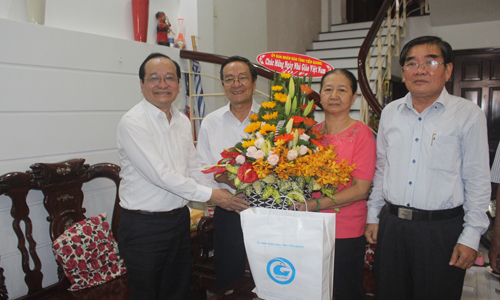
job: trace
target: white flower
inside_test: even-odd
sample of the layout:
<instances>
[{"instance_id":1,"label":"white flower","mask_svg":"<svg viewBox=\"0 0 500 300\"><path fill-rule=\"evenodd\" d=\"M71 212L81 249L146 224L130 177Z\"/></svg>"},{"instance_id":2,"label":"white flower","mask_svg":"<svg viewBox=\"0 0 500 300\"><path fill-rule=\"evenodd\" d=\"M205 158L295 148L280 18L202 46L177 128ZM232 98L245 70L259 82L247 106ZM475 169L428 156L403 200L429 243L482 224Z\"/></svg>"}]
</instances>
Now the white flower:
<instances>
[{"instance_id":1,"label":"white flower","mask_svg":"<svg viewBox=\"0 0 500 300\"><path fill-rule=\"evenodd\" d=\"M240 135L242 139L250 139L250 134L246 132L242 132Z\"/></svg>"},{"instance_id":2,"label":"white flower","mask_svg":"<svg viewBox=\"0 0 500 300\"><path fill-rule=\"evenodd\" d=\"M307 146L303 145L301 145L299 151L299 152L301 156L306 154L307 153L309 148Z\"/></svg>"},{"instance_id":3,"label":"white flower","mask_svg":"<svg viewBox=\"0 0 500 300\"><path fill-rule=\"evenodd\" d=\"M246 159L245 156L241 155L238 155L235 160L237 164L241 164L240 165L244 163Z\"/></svg>"},{"instance_id":4,"label":"white flower","mask_svg":"<svg viewBox=\"0 0 500 300\"><path fill-rule=\"evenodd\" d=\"M279 156L275 154L273 154L268 157L267 161L270 165L275 166L279 161Z\"/></svg>"},{"instance_id":5,"label":"white flower","mask_svg":"<svg viewBox=\"0 0 500 300\"><path fill-rule=\"evenodd\" d=\"M252 146L248 147L246 155L250 157L255 158L255 155L258 150L255 146Z\"/></svg>"},{"instance_id":6,"label":"white flower","mask_svg":"<svg viewBox=\"0 0 500 300\"><path fill-rule=\"evenodd\" d=\"M264 138L258 138L255 142L255 146L260 149L262 148L262 146L265 142Z\"/></svg>"},{"instance_id":7,"label":"white flower","mask_svg":"<svg viewBox=\"0 0 500 300\"><path fill-rule=\"evenodd\" d=\"M310 139L310 135L309 137L308 135L304 133L305 134L300 135L299 138L299 139L307 141Z\"/></svg>"},{"instance_id":8,"label":"white flower","mask_svg":"<svg viewBox=\"0 0 500 300\"><path fill-rule=\"evenodd\" d=\"M298 154L296 150L289 150L287 154L287 158L289 161L293 160L297 158Z\"/></svg>"},{"instance_id":9,"label":"white flower","mask_svg":"<svg viewBox=\"0 0 500 300\"><path fill-rule=\"evenodd\" d=\"M256 136L257 139L263 138L263 136L260 132L256 132L255 136Z\"/></svg>"},{"instance_id":10,"label":"white flower","mask_svg":"<svg viewBox=\"0 0 500 300\"><path fill-rule=\"evenodd\" d=\"M255 154L253 158L257 159L262 158L266 157L265 156L265 155L264 151L260 150L258 150Z\"/></svg>"}]
</instances>

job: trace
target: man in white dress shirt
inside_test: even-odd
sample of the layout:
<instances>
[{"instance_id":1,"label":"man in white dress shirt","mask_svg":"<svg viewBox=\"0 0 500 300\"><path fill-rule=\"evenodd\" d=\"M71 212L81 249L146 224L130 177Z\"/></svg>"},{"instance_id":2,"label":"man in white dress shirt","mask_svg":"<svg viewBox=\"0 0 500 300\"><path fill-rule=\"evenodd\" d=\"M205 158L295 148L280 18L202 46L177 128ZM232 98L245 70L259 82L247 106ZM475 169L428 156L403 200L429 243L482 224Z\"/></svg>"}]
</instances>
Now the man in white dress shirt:
<instances>
[{"instance_id":1,"label":"man in white dress shirt","mask_svg":"<svg viewBox=\"0 0 500 300\"><path fill-rule=\"evenodd\" d=\"M246 209L247 205L241 197L233 197L228 190L220 189L211 176L203 173L196 157L189 120L172 104L179 93L180 68L178 64L163 54L153 53L147 57L139 69L140 85L144 99L125 114L118 125L117 139L121 168L121 183L119 188L121 211L121 218L118 233L119 250L127 266L130 291L130 299L189 299L191 259L190 238L190 221L189 210L186 205L189 200L204 202L210 200L229 211Z\"/></svg>"},{"instance_id":2,"label":"man in white dress shirt","mask_svg":"<svg viewBox=\"0 0 500 300\"><path fill-rule=\"evenodd\" d=\"M472 266L476 258L481 234L485 232L489 224L486 213L490 196L489 152L488 148L486 119L481 109L471 101L447 94L445 84L452 74L452 50L449 44L434 36L423 36L408 42L402 50L400 57L404 82L409 91L405 97L392 102L385 107L382 113L377 138L377 159L373 190L368 201L368 217L365 235L370 243L377 243L375 258L376 298L397 300L410 299L460 299L466 269Z\"/></svg>"},{"instance_id":3,"label":"man in white dress shirt","mask_svg":"<svg viewBox=\"0 0 500 300\"><path fill-rule=\"evenodd\" d=\"M202 166L214 165L222 158L220 154L225 149L232 147L241 140L241 135L250 123L249 115L258 113L259 106L253 99L253 93L256 87L257 71L248 59L237 56L229 57L221 66L220 76L225 94L229 101L227 105L211 113L204 118L201 125L197 147L198 158ZM227 210L223 207L217 206L214 213L214 257L216 277L216 289L220 290L233 281L245 275L246 252L244 246L240 217L237 212ZM217 178L220 187L230 189L234 194L235 188L233 183L228 180L227 176L223 175Z\"/></svg>"}]
</instances>

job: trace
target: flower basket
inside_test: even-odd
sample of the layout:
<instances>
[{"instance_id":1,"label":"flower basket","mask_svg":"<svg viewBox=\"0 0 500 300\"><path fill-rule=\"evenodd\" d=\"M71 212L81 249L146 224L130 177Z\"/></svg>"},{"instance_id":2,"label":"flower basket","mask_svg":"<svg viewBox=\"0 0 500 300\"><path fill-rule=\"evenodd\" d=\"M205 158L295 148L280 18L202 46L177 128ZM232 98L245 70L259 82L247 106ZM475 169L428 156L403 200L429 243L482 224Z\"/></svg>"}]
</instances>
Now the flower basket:
<instances>
[{"instance_id":1,"label":"flower basket","mask_svg":"<svg viewBox=\"0 0 500 300\"><path fill-rule=\"evenodd\" d=\"M312 192L318 191L335 201L334 196L339 184L346 184L350 179L354 165L349 166L346 160L338 161L336 152L332 146L324 147L317 141L322 137L322 133L315 129L314 110L314 101L308 99L308 95L313 91L310 87L312 78L306 83L306 78L295 78L286 73L280 74L275 73L269 101L262 103L258 114L250 115L251 124L247 126L242 134L242 140L232 148L224 150L221 154L222 158L217 165L207 168L203 173L214 173L215 177L225 174L233 181L238 193L243 192L251 207L261 207L277 209L290 207L293 201L303 202L311 197ZM286 203L281 203L282 199L286 199Z\"/></svg>"}]
</instances>

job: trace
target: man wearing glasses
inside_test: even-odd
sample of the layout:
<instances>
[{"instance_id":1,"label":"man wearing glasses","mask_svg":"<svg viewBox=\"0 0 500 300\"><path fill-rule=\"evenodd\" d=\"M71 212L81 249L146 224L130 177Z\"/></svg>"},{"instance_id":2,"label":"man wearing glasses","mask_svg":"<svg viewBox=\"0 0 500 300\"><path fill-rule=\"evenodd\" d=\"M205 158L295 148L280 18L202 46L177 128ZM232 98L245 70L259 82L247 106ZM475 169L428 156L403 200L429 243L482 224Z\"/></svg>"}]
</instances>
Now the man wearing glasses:
<instances>
[{"instance_id":1,"label":"man wearing glasses","mask_svg":"<svg viewBox=\"0 0 500 300\"><path fill-rule=\"evenodd\" d=\"M377 138L377 159L373 190L368 201L368 217L365 235L370 243L378 243L375 255L376 295L377 299L460 299L466 270L473 265L476 258L480 237L490 225L486 213L491 193L486 120L483 111L471 101L448 94L444 86L452 73L452 49L448 43L435 36L423 36L408 42L402 50L399 62L402 67L403 79L409 92L404 98L394 101L385 107L382 113Z\"/></svg>"},{"instance_id":2,"label":"man wearing glasses","mask_svg":"<svg viewBox=\"0 0 500 300\"><path fill-rule=\"evenodd\" d=\"M254 66L248 59L237 56L232 56L221 65L220 74L224 91L229 103L225 106L207 115L202 122L197 147L198 159L203 166L215 165L222 159L221 153L225 149L232 147L241 140L241 135L246 127L251 121L247 116L258 113L259 106L253 99L253 93L256 88L257 72ZM233 281L245 275L246 254L244 244L240 218L238 210L232 211L227 210L222 207L216 206L214 214L214 258L216 277L216 289L220 290ZM236 192L234 184L228 180L227 175L216 178L220 187L229 189L232 193Z\"/></svg>"},{"instance_id":3,"label":"man wearing glasses","mask_svg":"<svg viewBox=\"0 0 500 300\"><path fill-rule=\"evenodd\" d=\"M124 115L118 126L117 139L121 168L121 183L119 188L121 213L118 235L119 250L127 265L130 299L189 299L191 259L189 210L186 206L189 200L205 202L209 200L229 211L235 210L239 211L247 207L246 202L240 197L234 197L228 190L220 189L211 176L202 173L196 157L189 120L172 104L179 93L180 68L178 64L163 54L153 53L147 57L139 69L140 85L144 99Z\"/></svg>"}]
</instances>

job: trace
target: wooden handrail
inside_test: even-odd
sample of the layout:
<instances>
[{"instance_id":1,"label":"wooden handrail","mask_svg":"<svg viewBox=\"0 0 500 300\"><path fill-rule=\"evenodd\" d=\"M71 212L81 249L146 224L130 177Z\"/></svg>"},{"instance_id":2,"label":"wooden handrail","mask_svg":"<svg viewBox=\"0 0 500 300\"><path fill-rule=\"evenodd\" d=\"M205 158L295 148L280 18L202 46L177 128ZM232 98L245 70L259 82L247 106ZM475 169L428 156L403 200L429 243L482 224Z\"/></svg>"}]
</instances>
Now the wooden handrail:
<instances>
[{"instance_id":1,"label":"wooden handrail","mask_svg":"<svg viewBox=\"0 0 500 300\"><path fill-rule=\"evenodd\" d=\"M221 64L229 57L225 56L219 55L202 52L186 50L180 50L180 58L194 60L211 63L222 65ZM258 75L273 81L274 72L258 64L253 63L253 64L257 70ZM320 102L320 97L318 93L314 92L309 95L310 99L314 100L316 105L322 109Z\"/></svg>"},{"instance_id":2,"label":"wooden handrail","mask_svg":"<svg viewBox=\"0 0 500 300\"><path fill-rule=\"evenodd\" d=\"M372 91L369 84L369 80L366 73L366 58L372 44L376 36L379 29L380 28L389 8L391 7L395 0L385 0L382 5L377 15L374 20L372 25L360 49L358 56L358 80L359 84L362 94L373 111L376 114L380 115L382 108L381 104L377 100Z\"/></svg>"}]
</instances>

